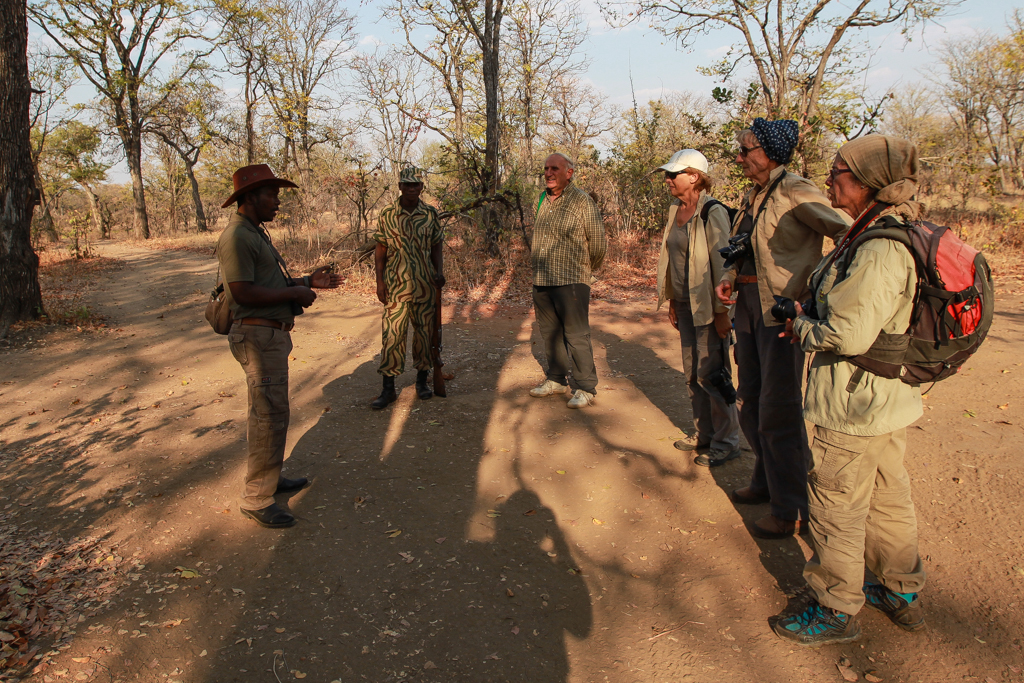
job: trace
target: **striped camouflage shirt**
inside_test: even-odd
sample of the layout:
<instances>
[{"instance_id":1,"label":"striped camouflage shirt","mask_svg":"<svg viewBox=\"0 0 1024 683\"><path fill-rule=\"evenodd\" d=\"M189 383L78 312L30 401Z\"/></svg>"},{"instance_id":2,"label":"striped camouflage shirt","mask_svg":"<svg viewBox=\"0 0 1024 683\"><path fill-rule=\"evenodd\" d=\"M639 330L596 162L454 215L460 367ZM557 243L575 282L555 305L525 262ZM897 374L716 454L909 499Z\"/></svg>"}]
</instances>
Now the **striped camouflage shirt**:
<instances>
[{"instance_id":1,"label":"striped camouflage shirt","mask_svg":"<svg viewBox=\"0 0 1024 683\"><path fill-rule=\"evenodd\" d=\"M590 285L592 272L600 266L604 258L607 246L602 218L596 205L587 193L570 183L557 199L546 194L537 212L532 243L532 261L534 286L561 286L578 283Z\"/></svg>"},{"instance_id":2,"label":"striped camouflage shirt","mask_svg":"<svg viewBox=\"0 0 1024 683\"><path fill-rule=\"evenodd\" d=\"M443 229L438 219L438 212L434 207L422 202L411 212L404 209L397 200L381 212L373 239L387 248L387 260L384 276L389 302L423 302L434 298L434 269L429 257L432 247L443 239Z\"/></svg>"}]
</instances>

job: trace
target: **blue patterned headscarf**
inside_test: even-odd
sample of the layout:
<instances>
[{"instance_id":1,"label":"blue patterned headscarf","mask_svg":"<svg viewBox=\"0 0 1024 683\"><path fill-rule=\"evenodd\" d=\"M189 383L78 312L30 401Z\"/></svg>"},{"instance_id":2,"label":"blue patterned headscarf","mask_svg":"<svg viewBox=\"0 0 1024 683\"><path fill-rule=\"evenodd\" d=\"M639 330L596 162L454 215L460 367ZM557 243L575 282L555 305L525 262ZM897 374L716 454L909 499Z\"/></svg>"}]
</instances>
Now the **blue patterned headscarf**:
<instances>
[{"instance_id":1,"label":"blue patterned headscarf","mask_svg":"<svg viewBox=\"0 0 1024 683\"><path fill-rule=\"evenodd\" d=\"M789 163L799 138L799 130L797 122L793 120L783 120L769 121L758 116L751 126L751 130L764 150L768 159L780 164L785 164Z\"/></svg>"}]
</instances>

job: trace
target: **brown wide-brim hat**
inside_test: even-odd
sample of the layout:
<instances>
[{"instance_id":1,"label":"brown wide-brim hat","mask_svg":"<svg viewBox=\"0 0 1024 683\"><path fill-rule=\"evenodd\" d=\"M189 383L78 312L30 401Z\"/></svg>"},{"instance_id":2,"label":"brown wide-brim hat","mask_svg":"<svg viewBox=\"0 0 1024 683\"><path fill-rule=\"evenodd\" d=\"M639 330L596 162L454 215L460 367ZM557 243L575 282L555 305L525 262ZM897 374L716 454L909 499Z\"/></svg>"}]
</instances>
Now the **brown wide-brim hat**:
<instances>
[{"instance_id":1,"label":"brown wide-brim hat","mask_svg":"<svg viewBox=\"0 0 1024 683\"><path fill-rule=\"evenodd\" d=\"M283 178L276 177L268 164L258 164L240 168L232 176L234 191L226 201L222 204L222 208L226 208L235 203L239 197L248 192L265 187L278 187L299 188L294 182Z\"/></svg>"}]
</instances>

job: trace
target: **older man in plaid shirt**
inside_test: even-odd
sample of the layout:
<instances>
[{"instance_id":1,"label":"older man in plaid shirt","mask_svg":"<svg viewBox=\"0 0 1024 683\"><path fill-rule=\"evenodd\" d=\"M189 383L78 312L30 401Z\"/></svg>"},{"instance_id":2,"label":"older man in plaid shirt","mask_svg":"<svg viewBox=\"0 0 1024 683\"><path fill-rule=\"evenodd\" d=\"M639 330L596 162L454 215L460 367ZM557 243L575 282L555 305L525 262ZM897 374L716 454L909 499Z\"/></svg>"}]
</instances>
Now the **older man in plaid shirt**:
<instances>
[{"instance_id":1,"label":"older man in plaid shirt","mask_svg":"<svg viewBox=\"0 0 1024 683\"><path fill-rule=\"evenodd\" d=\"M546 159L544 170L546 185L536 216L532 246L535 313L543 340L548 365L545 381L530 391L531 396L544 397L568 392L567 375L570 370L577 388L567 405L572 409L592 405L596 394L597 381L589 324L589 303L592 274L603 262L607 245L601 216L595 203L587 193L572 184L575 163L567 156L556 152Z\"/></svg>"}]
</instances>

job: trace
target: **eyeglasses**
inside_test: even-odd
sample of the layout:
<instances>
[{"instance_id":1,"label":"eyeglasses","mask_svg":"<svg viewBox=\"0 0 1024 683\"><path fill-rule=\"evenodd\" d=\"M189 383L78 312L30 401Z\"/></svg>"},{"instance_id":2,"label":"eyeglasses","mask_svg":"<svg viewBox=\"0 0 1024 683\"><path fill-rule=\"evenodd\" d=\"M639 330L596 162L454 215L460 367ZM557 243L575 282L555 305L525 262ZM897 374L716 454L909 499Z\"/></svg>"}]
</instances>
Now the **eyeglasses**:
<instances>
[{"instance_id":1,"label":"eyeglasses","mask_svg":"<svg viewBox=\"0 0 1024 683\"><path fill-rule=\"evenodd\" d=\"M830 181L834 181L835 177L844 173L852 173L852 169L841 169L833 167L827 175L826 180Z\"/></svg>"},{"instance_id":2,"label":"eyeglasses","mask_svg":"<svg viewBox=\"0 0 1024 683\"><path fill-rule=\"evenodd\" d=\"M670 180L674 180L675 178L684 173L684 171L674 171L676 172L665 171L665 178Z\"/></svg>"},{"instance_id":3,"label":"eyeglasses","mask_svg":"<svg viewBox=\"0 0 1024 683\"><path fill-rule=\"evenodd\" d=\"M759 145L751 147L740 145L737 154L744 157L748 156L751 152L757 149L761 149L763 147Z\"/></svg>"}]
</instances>

